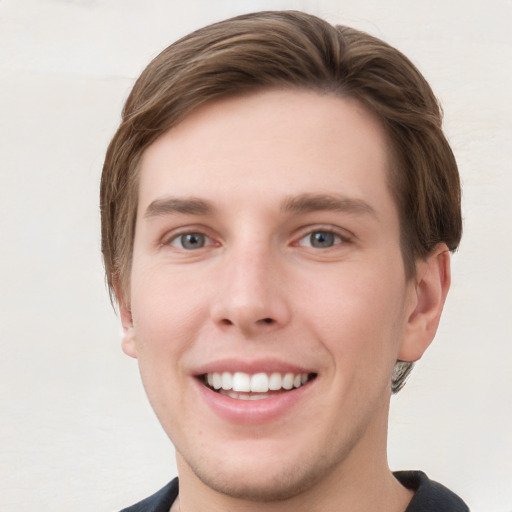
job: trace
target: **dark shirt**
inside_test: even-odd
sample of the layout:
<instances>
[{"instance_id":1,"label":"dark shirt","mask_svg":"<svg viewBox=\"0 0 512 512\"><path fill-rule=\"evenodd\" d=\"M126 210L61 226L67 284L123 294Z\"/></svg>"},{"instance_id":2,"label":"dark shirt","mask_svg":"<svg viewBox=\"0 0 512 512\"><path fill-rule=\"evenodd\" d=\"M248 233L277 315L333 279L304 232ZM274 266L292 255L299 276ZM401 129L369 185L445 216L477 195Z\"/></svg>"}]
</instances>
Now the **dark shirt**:
<instances>
[{"instance_id":1,"label":"dark shirt","mask_svg":"<svg viewBox=\"0 0 512 512\"><path fill-rule=\"evenodd\" d=\"M404 512L469 512L469 508L458 496L442 485L429 479L426 474L420 471L402 471L394 473L395 477L407 488L413 490L415 494L408 507ZM176 478L156 493L142 501L130 507L124 509L120 512L168 512L172 504L178 495L178 479Z\"/></svg>"},{"instance_id":2,"label":"dark shirt","mask_svg":"<svg viewBox=\"0 0 512 512\"><path fill-rule=\"evenodd\" d=\"M393 474L399 480L402 485L415 492L414 496L405 512L469 512L468 506L454 493L442 485L429 479L426 474L420 471L400 471Z\"/></svg>"},{"instance_id":3,"label":"dark shirt","mask_svg":"<svg viewBox=\"0 0 512 512\"><path fill-rule=\"evenodd\" d=\"M126 508L119 512L169 512L171 506L177 497L178 495L178 478L174 478L170 483L151 496L141 501L136 504Z\"/></svg>"}]
</instances>

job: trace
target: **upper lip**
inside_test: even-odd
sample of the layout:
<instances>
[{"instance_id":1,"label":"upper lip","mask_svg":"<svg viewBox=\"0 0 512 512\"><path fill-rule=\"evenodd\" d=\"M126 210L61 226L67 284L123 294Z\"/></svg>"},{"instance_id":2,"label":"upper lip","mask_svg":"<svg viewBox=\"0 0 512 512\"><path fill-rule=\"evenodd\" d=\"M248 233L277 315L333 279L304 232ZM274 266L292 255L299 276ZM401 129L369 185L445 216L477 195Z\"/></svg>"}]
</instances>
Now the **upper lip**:
<instances>
[{"instance_id":1,"label":"upper lip","mask_svg":"<svg viewBox=\"0 0 512 512\"><path fill-rule=\"evenodd\" d=\"M276 359L263 359L245 360L229 358L227 359L222 359L206 363L194 368L193 374L197 376L217 372L231 372L229 373L241 372L249 374L262 373L271 373L275 372L282 373L292 373L296 374L307 373L315 373L312 368Z\"/></svg>"}]
</instances>

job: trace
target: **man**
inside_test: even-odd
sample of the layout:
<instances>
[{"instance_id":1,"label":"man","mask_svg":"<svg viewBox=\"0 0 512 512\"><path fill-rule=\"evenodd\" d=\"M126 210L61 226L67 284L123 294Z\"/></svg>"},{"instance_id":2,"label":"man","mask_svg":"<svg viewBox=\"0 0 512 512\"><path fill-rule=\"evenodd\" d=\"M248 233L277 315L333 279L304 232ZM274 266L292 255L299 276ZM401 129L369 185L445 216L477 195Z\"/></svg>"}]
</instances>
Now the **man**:
<instances>
[{"instance_id":1,"label":"man","mask_svg":"<svg viewBox=\"0 0 512 512\"><path fill-rule=\"evenodd\" d=\"M123 350L138 361L148 398L175 447L179 477L155 495L126 510L199 512L204 510L335 511L463 511L468 509L458 497L420 472L389 472L386 453L388 411L391 392L401 389L408 371L433 340L450 283L450 251L455 250L461 237L460 190L456 161L441 131L440 109L429 86L413 65L396 50L369 35L298 12L262 12L238 17L198 30L163 51L140 76L125 105L122 122L109 147L104 166L101 189L103 251L109 286L119 304L124 331Z\"/></svg>"}]
</instances>

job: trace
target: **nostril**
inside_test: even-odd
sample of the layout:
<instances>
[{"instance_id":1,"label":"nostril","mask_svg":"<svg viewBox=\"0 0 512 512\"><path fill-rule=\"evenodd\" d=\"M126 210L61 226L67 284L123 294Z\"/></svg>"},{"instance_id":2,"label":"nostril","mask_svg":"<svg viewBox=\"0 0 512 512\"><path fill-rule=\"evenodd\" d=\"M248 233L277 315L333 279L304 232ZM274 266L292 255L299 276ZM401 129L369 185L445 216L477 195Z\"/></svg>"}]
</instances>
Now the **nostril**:
<instances>
[{"instance_id":1,"label":"nostril","mask_svg":"<svg viewBox=\"0 0 512 512\"><path fill-rule=\"evenodd\" d=\"M250 329L252 325L253 327L266 325L273 326L277 323L275 319L270 317L266 317L255 320L240 318L231 319L228 317L226 318L220 318L218 321L219 325L223 326L225 328L236 326L243 330Z\"/></svg>"}]
</instances>

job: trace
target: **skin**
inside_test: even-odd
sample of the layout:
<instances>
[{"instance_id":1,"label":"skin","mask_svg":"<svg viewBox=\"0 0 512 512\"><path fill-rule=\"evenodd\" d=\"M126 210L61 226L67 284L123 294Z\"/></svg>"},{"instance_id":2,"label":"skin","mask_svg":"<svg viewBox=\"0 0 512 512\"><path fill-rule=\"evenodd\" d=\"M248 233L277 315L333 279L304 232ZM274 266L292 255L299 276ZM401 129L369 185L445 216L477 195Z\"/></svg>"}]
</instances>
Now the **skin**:
<instances>
[{"instance_id":1,"label":"skin","mask_svg":"<svg viewBox=\"0 0 512 512\"><path fill-rule=\"evenodd\" d=\"M358 101L303 91L271 90L205 104L146 149L141 166L138 212L128 302L121 302L125 353L137 358L146 392L161 424L176 447L182 511L262 510L275 511L404 510L412 495L393 478L385 459L391 371L397 358L412 361L420 358L435 334L450 279L448 250L442 244L424 261L418 261L416 278L407 281L400 249L398 214L388 186L388 151L385 135L378 121ZM268 418L248 409L235 420L219 414L204 397L197 376L205 367L227 365L288 365L317 374L292 403ZM203 246L193 249L183 246L185 233L197 233ZM315 246L311 234L334 233L325 246Z\"/></svg>"}]
</instances>

